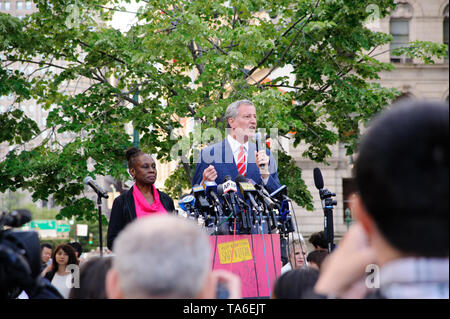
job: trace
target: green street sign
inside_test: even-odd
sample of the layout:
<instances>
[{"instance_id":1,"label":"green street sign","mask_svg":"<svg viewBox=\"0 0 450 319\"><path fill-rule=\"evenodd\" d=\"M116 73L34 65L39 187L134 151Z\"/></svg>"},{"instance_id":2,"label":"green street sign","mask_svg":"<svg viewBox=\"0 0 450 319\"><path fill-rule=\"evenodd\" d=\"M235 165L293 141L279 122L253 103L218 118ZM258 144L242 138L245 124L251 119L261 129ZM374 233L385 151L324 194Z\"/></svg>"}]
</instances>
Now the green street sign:
<instances>
[{"instance_id":1,"label":"green street sign","mask_svg":"<svg viewBox=\"0 0 450 319\"><path fill-rule=\"evenodd\" d=\"M56 227L57 232L69 232L70 230L70 225L68 224L61 224L57 225L57 229Z\"/></svg>"},{"instance_id":2,"label":"green street sign","mask_svg":"<svg viewBox=\"0 0 450 319\"><path fill-rule=\"evenodd\" d=\"M56 220L34 220L30 222L30 225L31 229L47 230L51 230L56 229Z\"/></svg>"}]
</instances>

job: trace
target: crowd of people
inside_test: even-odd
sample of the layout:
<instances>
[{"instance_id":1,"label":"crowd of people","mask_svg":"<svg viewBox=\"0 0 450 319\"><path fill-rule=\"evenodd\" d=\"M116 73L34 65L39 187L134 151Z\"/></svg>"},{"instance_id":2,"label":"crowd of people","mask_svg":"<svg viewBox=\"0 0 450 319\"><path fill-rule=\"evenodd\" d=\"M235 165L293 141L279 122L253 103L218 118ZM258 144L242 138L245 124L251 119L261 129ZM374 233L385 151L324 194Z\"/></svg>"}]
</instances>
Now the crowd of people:
<instances>
[{"instance_id":1,"label":"crowd of people","mask_svg":"<svg viewBox=\"0 0 450 319\"><path fill-rule=\"evenodd\" d=\"M352 207L356 220L334 250L329 254L323 232L314 233L308 240L315 249L308 253L305 242L301 238L288 242L286 257L281 273L273 284L271 299L314 298L449 298L448 200L449 196L448 164L449 110L448 105L430 101L407 101L391 107L375 118L361 139L354 170L357 192L353 194ZM63 244L53 249L47 245L42 246L42 273L58 290L63 298L177 298L221 298L217 291L225 289L228 298L242 298L242 282L238 276L226 270L212 270L210 266L211 248L207 233L193 221L176 215L172 198L155 188L156 170L152 157L135 148L127 150L128 169L135 182L132 188L114 201L108 233L108 246L113 252L111 257L95 257L81 264L78 286L67 266L79 264L80 248L75 245ZM249 174L258 182L274 188L279 182L270 152L258 152L245 136L256 129L256 111L250 101L232 104L226 115L232 133L222 142L209 148L208 152L229 148L235 158L229 163L210 163L200 159L195 175L196 183L214 180L221 174ZM73 285L68 289L68 275ZM240 164L243 158L248 159L248 163Z\"/></svg>"}]
</instances>

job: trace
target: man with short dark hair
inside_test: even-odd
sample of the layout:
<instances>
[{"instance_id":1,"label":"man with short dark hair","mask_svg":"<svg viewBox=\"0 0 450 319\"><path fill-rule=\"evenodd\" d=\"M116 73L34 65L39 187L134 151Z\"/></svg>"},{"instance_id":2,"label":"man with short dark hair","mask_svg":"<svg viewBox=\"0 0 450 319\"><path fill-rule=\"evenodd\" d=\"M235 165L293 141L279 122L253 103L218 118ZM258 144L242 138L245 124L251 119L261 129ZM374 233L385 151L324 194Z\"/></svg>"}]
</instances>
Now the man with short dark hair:
<instances>
[{"instance_id":1,"label":"man with short dark hair","mask_svg":"<svg viewBox=\"0 0 450 319\"><path fill-rule=\"evenodd\" d=\"M311 235L309 239L309 242L313 245L315 250L322 250L328 252L328 244L326 239L325 238L324 231L320 231L312 234Z\"/></svg>"},{"instance_id":2,"label":"man with short dark hair","mask_svg":"<svg viewBox=\"0 0 450 319\"><path fill-rule=\"evenodd\" d=\"M42 243L41 246L41 272L51 263L51 259L52 253L53 248L51 244L47 243Z\"/></svg>"},{"instance_id":3,"label":"man with short dark hair","mask_svg":"<svg viewBox=\"0 0 450 319\"><path fill-rule=\"evenodd\" d=\"M398 105L393 105L390 110L378 117L362 139L355 167L355 176L358 192L354 197L352 210L357 220L350 228L337 249L327 259L323 265L321 275L315 287L316 293L341 297L358 297L367 296L389 298L449 298L449 234L448 230L449 198L449 106L438 102L408 101ZM371 274L365 279L366 272Z\"/></svg>"}]
</instances>

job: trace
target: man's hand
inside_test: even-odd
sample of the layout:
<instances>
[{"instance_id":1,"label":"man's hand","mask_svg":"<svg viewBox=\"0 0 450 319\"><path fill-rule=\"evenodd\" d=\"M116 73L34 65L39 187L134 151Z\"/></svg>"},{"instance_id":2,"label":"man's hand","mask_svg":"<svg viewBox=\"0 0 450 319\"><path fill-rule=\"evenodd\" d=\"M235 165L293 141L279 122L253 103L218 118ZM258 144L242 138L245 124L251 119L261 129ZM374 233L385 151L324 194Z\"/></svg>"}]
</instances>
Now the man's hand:
<instances>
[{"instance_id":1,"label":"man's hand","mask_svg":"<svg viewBox=\"0 0 450 319\"><path fill-rule=\"evenodd\" d=\"M203 172L203 178L201 183L203 184L203 182L208 181L214 182L215 181L217 177L217 173L213 165L209 165Z\"/></svg>"},{"instance_id":2,"label":"man's hand","mask_svg":"<svg viewBox=\"0 0 450 319\"><path fill-rule=\"evenodd\" d=\"M268 178L270 174L269 171L269 157L266 153L265 150L261 150L258 152L255 151L256 165L257 165L260 171L261 176L263 179ZM259 167L263 164L265 165L264 168Z\"/></svg>"},{"instance_id":3,"label":"man's hand","mask_svg":"<svg viewBox=\"0 0 450 319\"><path fill-rule=\"evenodd\" d=\"M241 281L240 277L228 271L221 269L216 269L209 274L206 284L200 295L197 297L200 299L217 299L217 289L219 284L223 286L227 291L229 295L227 299L242 299L242 294Z\"/></svg>"},{"instance_id":4,"label":"man's hand","mask_svg":"<svg viewBox=\"0 0 450 319\"><path fill-rule=\"evenodd\" d=\"M366 274L366 269L367 265L375 263L375 256L373 250L368 244L366 235L363 228L360 224L356 223L351 225L348 231L345 235L336 249L325 260L321 268L321 273L314 289L316 293L343 298L363 298L367 290L361 288L361 282L363 282Z\"/></svg>"},{"instance_id":5,"label":"man's hand","mask_svg":"<svg viewBox=\"0 0 450 319\"><path fill-rule=\"evenodd\" d=\"M50 263L50 264L46 266L46 268L42 271L41 276L44 277L52 268L52 263Z\"/></svg>"}]
</instances>

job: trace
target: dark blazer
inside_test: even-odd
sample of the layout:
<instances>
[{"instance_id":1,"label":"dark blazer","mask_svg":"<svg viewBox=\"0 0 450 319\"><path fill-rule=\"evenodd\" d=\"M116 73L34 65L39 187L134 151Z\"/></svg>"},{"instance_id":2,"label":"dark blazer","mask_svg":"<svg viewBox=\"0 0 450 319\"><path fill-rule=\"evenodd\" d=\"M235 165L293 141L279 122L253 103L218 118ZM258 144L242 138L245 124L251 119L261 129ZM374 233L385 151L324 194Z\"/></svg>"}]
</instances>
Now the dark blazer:
<instances>
[{"instance_id":1,"label":"dark blazer","mask_svg":"<svg viewBox=\"0 0 450 319\"><path fill-rule=\"evenodd\" d=\"M117 236L122 229L128 224L137 218L136 213L134 200L133 193L133 186L130 189L122 194L114 200L113 205L110 216L107 234L107 245L108 249L112 250L114 241ZM165 193L157 190L159 194L161 202L164 207L168 213L174 213L175 211L174 203L171 197Z\"/></svg>"},{"instance_id":2,"label":"dark blazer","mask_svg":"<svg viewBox=\"0 0 450 319\"><path fill-rule=\"evenodd\" d=\"M192 185L200 184L203 177L203 172L209 165L213 165L217 173L216 183L221 185L224 181L224 177L228 175L234 180L238 173L237 166L230 146L226 138L221 142L208 146L202 150L198 159ZM263 185L262 179L258 168L256 164L255 152L256 150L256 145L249 142L248 150L247 169L246 178L251 179L258 184ZM266 148L266 152L269 157L269 171L270 175L267 183L265 187L270 193L278 189L281 185L277 173L277 167L274 158L269 149Z\"/></svg>"}]
</instances>

